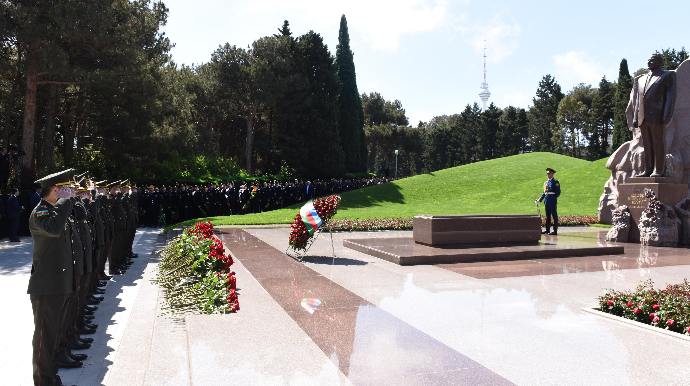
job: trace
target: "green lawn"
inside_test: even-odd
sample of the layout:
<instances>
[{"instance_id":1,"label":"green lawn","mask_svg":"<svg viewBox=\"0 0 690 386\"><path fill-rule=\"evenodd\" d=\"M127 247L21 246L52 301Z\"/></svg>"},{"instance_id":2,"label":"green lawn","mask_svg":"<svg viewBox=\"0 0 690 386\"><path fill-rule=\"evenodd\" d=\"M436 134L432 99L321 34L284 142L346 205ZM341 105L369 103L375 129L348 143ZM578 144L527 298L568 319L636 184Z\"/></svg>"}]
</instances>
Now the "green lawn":
<instances>
[{"instance_id":1,"label":"green lawn","mask_svg":"<svg viewBox=\"0 0 690 386\"><path fill-rule=\"evenodd\" d=\"M534 195L541 195L543 183L546 179L545 168L550 167L556 170L555 178L559 180L562 191L559 201L559 215L596 215L600 196L611 172L605 168L606 159L591 162L551 153L529 153L465 165L407 178L342 194L341 206L335 218L372 218L411 217L418 214L536 214ZM207 218L217 225L276 224L291 223L300 208L300 204L289 208L257 214Z\"/></svg>"}]
</instances>

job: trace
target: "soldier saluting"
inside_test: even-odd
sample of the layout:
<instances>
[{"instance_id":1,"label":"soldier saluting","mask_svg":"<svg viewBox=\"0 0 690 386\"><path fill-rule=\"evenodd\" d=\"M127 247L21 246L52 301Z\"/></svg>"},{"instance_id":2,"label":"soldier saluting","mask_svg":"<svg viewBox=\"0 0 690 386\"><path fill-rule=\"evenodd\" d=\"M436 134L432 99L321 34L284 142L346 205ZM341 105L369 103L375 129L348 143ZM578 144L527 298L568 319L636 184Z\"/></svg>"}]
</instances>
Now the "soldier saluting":
<instances>
[{"instance_id":1,"label":"soldier saluting","mask_svg":"<svg viewBox=\"0 0 690 386\"><path fill-rule=\"evenodd\" d=\"M32 362L34 385L62 384L55 372L56 366L55 356L60 338L61 328L66 318L71 294L74 290L71 231L67 223L73 208L72 190L67 188L74 174L74 169L69 169L46 177L34 182L42 186L42 199L30 215L29 226L33 240L33 258L32 271L27 292L30 296L33 311L35 328L32 343L33 349Z\"/></svg>"},{"instance_id":2,"label":"soldier saluting","mask_svg":"<svg viewBox=\"0 0 690 386\"><path fill-rule=\"evenodd\" d=\"M538 203L545 200L546 220L546 231L542 234L557 235L558 226L557 205L557 199L560 195L561 191L559 182L554 178L555 170L550 168L546 168L548 180L544 184L543 192L539 199L535 202ZM550 233L551 223L551 218L553 218L553 225L554 231Z\"/></svg>"}]
</instances>

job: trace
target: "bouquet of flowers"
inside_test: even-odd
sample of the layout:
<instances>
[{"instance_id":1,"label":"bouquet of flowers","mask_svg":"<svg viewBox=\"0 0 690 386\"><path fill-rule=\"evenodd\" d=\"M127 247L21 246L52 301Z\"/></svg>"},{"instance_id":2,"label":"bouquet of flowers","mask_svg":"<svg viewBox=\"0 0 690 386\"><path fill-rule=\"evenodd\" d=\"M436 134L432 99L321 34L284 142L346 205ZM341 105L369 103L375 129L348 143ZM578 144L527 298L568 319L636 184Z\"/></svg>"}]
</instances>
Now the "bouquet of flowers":
<instances>
[{"instance_id":1,"label":"bouquet of flowers","mask_svg":"<svg viewBox=\"0 0 690 386\"><path fill-rule=\"evenodd\" d=\"M308 247L308 243L319 229L323 228L336 213L341 199L339 195L334 195L328 197L316 199L305 204L295 218L291 226L291 230L289 238L289 245L294 250L300 250L305 251Z\"/></svg>"},{"instance_id":2,"label":"bouquet of flowers","mask_svg":"<svg viewBox=\"0 0 690 386\"><path fill-rule=\"evenodd\" d=\"M154 282L166 289L166 298L163 308L174 314L185 313L226 313L239 311L239 305L236 289L236 278L230 267L234 262L231 254L225 254L225 250L221 241L213 235L213 225L209 222L198 222L196 226L170 242L161 252L162 258L157 270L157 276Z\"/></svg>"},{"instance_id":3,"label":"bouquet of flowers","mask_svg":"<svg viewBox=\"0 0 690 386\"><path fill-rule=\"evenodd\" d=\"M166 226L167 224L165 213L161 211L159 214L158 219L158 225L161 226Z\"/></svg>"}]
</instances>

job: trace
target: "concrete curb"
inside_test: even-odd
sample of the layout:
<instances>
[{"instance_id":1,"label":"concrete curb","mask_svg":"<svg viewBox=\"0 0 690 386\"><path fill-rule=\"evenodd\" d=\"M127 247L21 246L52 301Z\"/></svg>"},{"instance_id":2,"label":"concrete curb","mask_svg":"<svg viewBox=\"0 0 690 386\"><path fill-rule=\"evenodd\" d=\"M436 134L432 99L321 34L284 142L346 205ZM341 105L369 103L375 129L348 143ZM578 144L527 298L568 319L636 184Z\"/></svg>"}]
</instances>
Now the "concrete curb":
<instances>
[{"instance_id":1,"label":"concrete curb","mask_svg":"<svg viewBox=\"0 0 690 386\"><path fill-rule=\"evenodd\" d=\"M625 318L600 311L594 308L582 308L582 311L593 315L601 317L623 324L659 335L686 342L690 342L690 337L679 333L670 331Z\"/></svg>"}]
</instances>

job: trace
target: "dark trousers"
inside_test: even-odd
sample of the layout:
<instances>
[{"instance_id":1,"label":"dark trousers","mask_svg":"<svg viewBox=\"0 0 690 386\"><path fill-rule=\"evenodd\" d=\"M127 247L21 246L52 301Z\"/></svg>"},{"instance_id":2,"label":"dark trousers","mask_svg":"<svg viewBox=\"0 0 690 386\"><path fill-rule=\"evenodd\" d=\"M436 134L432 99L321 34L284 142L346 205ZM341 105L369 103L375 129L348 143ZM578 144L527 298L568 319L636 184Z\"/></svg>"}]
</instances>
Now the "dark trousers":
<instances>
[{"instance_id":1,"label":"dark trousers","mask_svg":"<svg viewBox=\"0 0 690 386\"><path fill-rule=\"evenodd\" d=\"M11 218L9 219L10 233L10 240L17 240L18 238L17 233L18 235L19 222L19 218Z\"/></svg>"},{"instance_id":2,"label":"dark trousers","mask_svg":"<svg viewBox=\"0 0 690 386\"><path fill-rule=\"evenodd\" d=\"M108 260L109 259L112 245L112 241L108 240L104 246L100 248L100 253L98 265L98 270L97 268L98 273L104 274L105 272L105 265Z\"/></svg>"},{"instance_id":3,"label":"dark trousers","mask_svg":"<svg viewBox=\"0 0 690 386\"><path fill-rule=\"evenodd\" d=\"M9 171L0 171L0 193L5 194L6 189L9 176Z\"/></svg>"},{"instance_id":4,"label":"dark trousers","mask_svg":"<svg viewBox=\"0 0 690 386\"><path fill-rule=\"evenodd\" d=\"M59 343L58 351L69 349L69 341L70 336L78 332L74 326L79 315L81 307L79 303L83 280L83 275L75 276L76 288L70 295L68 303L68 309L64 320Z\"/></svg>"},{"instance_id":5,"label":"dark trousers","mask_svg":"<svg viewBox=\"0 0 690 386\"><path fill-rule=\"evenodd\" d=\"M554 230L557 231L558 225L557 206L557 202L549 202L548 199L545 204L546 220L546 228L547 232L550 230L552 222L551 220L553 217L553 222Z\"/></svg>"},{"instance_id":6,"label":"dark trousers","mask_svg":"<svg viewBox=\"0 0 690 386\"><path fill-rule=\"evenodd\" d=\"M34 385L49 385L54 381L57 368L55 357L60 337L61 327L66 316L69 302L70 294L62 295L30 295L33 311L35 328L32 341L33 351L32 362Z\"/></svg>"},{"instance_id":7,"label":"dark trousers","mask_svg":"<svg viewBox=\"0 0 690 386\"><path fill-rule=\"evenodd\" d=\"M640 126L640 131L644 148L645 164L645 174L658 173L663 175L665 172L666 160L665 137L664 123L654 124L645 123Z\"/></svg>"},{"instance_id":8,"label":"dark trousers","mask_svg":"<svg viewBox=\"0 0 690 386\"><path fill-rule=\"evenodd\" d=\"M125 244L127 237L127 229L115 229L115 237L113 241L112 252L110 264L111 273L114 268L115 268L121 265L125 260Z\"/></svg>"}]
</instances>

